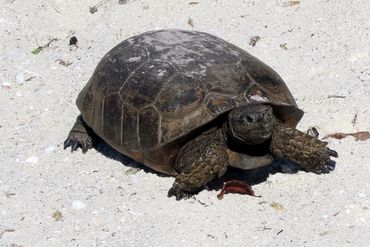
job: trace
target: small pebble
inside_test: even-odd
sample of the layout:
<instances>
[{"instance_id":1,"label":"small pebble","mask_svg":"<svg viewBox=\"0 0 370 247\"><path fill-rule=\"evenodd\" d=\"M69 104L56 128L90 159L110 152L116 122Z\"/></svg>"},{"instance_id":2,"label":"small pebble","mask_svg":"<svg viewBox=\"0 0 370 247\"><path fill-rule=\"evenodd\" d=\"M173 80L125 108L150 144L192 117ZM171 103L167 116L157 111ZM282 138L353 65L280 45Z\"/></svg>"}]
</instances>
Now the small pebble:
<instances>
[{"instance_id":1,"label":"small pebble","mask_svg":"<svg viewBox=\"0 0 370 247\"><path fill-rule=\"evenodd\" d=\"M16 94L17 97L22 97L23 95L23 93L19 91L17 91Z\"/></svg>"},{"instance_id":2,"label":"small pebble","mask_svg":"<svg viewBox=\"0 0 370 247\"><path fill-rule=\"evenodd\" d=\"M77 210L82 209L86 207L84 203L78 200L74 200L76 201L73 201L71 207L72 205L72 208Z\"/></svg>"},{"instance_id":3,"label":"small pebble","mask_svg":"<svg viewBox=\"0 0 370 247\"><path fill-rule=\"evenodd\" d=\"M38 157L34 156L30 156L32 157L27 158L25 161L32 164L36 164L38 161Z\"/></svg>"},{"instance_id":4,"label":"small pebble","mask_svg":"<svg viewBox=\"0 0 370 247\"><path fill-rule=\"evenodd\" d=\"M77 39L75 36L72 36L69 41L69 45L71 46L72 45L77 45L78 40Z\"/></svg>"},{"instance_id":5,"label":"small pebble","mask_svg":"<svg viewBox=\"0 0 370 247\"><path fill-rule=\"evenodd\" d=\"M47 154L55 150L55 146L51 145L50 145L44 149L45 153Z\"/></svg>"}]
</instances>

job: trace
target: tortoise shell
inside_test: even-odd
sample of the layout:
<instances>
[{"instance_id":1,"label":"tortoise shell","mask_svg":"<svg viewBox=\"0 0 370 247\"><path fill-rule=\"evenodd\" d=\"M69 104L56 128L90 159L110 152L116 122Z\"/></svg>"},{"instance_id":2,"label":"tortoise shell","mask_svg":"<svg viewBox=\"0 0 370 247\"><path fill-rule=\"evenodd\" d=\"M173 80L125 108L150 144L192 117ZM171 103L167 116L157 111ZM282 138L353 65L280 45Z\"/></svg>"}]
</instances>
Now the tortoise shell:
<instances>
[{"instance_id":1,"label":"tortoise shell","mask_svg":"<svg viewBox=\"0 0 370 247\"><path fill-rule=\"evenodd\" d=\"M99 136L118 151L155 170L174 175L173 164L180 147L190 139L211 127L223 115L236 107L257 102L273 105L274 114L289 126L295 126L303 115L281 77L267 65L245 51L215 36L202 32L179 30L160 30L147 32L127 39L109 51L98 64L92 76L77 98L77 105L86 124Z\"/></svg>"}]
</instances>

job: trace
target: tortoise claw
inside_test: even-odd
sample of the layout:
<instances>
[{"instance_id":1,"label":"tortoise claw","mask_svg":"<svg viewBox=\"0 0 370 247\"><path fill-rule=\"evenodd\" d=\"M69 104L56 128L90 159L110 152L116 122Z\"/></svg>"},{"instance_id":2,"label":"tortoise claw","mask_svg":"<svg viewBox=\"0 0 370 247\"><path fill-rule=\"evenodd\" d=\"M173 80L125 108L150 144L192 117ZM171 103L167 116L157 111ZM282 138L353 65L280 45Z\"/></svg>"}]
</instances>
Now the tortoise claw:
<instances>
[{"instance_id":1,"label":"tortoise claw","mask_svg":"<svg viewBox=\"0 0 370 247\"><path fill-rule=\"evenodd\" d=\"M338 158L338 153L336 151L329 148L327 148L327 155L330 156L337 158Z\"/></svg>"},{"instance_id":2,"label":"tortoise claw","mask_svg":"<svg viewBox=\"0 0 370 247\"><path fill-rule=\"evenodd\" d=\"M89 149L92 148L92 140L90 136L85 133L73 133L75 132L71 133L70 134L66 140L64 142L64 149L66 149L69 147L71 147L71 152L73 152L77 150L79 148L81 148L84 153Z\"/></svg>"},{"instance_id":3,"label":"tortoise claw","mask_svg":"<svg viewBox=\"0 0 370 247\"><path fill-rule=\"evenodd\" d=\"M81 146L83 146L77 141L72 141L71 150L71 152L75 151Z\"/></svg>"},{"instance_id":4,"label":"tortoise claw","mask_svg":"<svg viewBox=\"0 0 370 247\"><path fill-rule=\"evenodd\" d=\"M183 191L174 184L169 190L168 193L168 197L173 197L173 195L176 199L178 201L182 199L187 199L193 196L192 194L187 193Z\"/></svg>"},{"instance_id":5,"label":"tortoise claw","mask_svg":"<svg viewBox=\"0 0 370 247\"><path fill-rule=\"evenodd\" d=\"M325 174L329 173L335 169L336 163L335 161L331 160L330 160L325 163L314 168L315 169L309 170L311 169L306 169L307 172L312 172L318 174Z\"/></svg>"},{"instance_id":6,"label":"tortoise claw","mask_svg":"<svg viewBox=\"0 0 370 247\"><path fill-rule=\"evenodd\" d=\"M64 150L68 148L68 147L72 145L72 140L68 138L64 141Z\"/></svg>"}]
</instances>

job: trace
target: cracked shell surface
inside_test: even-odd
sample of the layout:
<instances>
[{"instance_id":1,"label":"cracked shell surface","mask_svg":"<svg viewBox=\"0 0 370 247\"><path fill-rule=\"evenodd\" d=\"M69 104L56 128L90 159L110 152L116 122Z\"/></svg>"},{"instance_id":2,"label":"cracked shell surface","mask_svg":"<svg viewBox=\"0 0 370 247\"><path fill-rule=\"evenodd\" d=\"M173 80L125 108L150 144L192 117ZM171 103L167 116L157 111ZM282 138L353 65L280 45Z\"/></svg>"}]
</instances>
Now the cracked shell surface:
<instances>
[{"instance_id":1,"label":"cracked shell surface","mask_svg":"<svg viewBox=\"0 0 370 247\"><path fill-rule=\"evenodd\" d=\"M122 153L158 171L173 175L175 173L172 166L179 148L187 141L199 133L200 127L204 130L218 117L238 106L259 102L273 105L276 116L289 125L295 126L303 115L281 77L267 65L240 48L212 35L201 32L170 29L147 32L127 39L116 46L105 55L97 66L92 76L77 98L77 105L85 121L102 139Z\"/></svg>"}]
</instances>

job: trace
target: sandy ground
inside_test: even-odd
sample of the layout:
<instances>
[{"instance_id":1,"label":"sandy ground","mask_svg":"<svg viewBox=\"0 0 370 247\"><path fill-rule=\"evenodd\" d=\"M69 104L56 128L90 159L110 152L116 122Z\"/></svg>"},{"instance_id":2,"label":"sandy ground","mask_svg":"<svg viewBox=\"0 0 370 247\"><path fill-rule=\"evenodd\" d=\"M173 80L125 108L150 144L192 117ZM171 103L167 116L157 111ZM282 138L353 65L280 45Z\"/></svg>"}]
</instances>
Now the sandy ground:
<instances>
[{"instance_id":1,"label":"sandy ground","mask_svg":"<svg viewBox=\"0 0 370 247\"><path fill-rule=\"evenodd\" d=\"M128 37L148 30L167 28L195 29L212 33L241 47L270 65L283 77L305 114L298 127L303 130L315 125L322 137L329 133L369 130L370 114L370 1L334 1L304 0L296 4L292 1L258 1L196 0L197 4L186 1L162 0L140 0L119 4L117 0L108 1L91 14L88 9L99 1L45 0L0 0L0 7L0 187L0 246L271 246L370 246L370 181L370 141L356 141L352 136L341 140L329 139L329 146L338 151L337 167L332 173L320 176L303 172L296 174L273 173L253 188L261 198L227 194L223 200L216 199L216 190L204 190L194 198L178 202L165 196L174 179L135 168L130 161L122 162L109 158L112 149L101 152L94 149L85 154L63 151L62 145L78 113L75 103L76 96L90 76L100 58L117 43ZM69 46L69 39L74 34L78 39L78 48ZM257 35L261 37L254 47L249 44L250 37ZM37 54L30 53L39 46L44 48ZM46 46L54 38L58 39Z\"/></svg>"}]
</instances>

